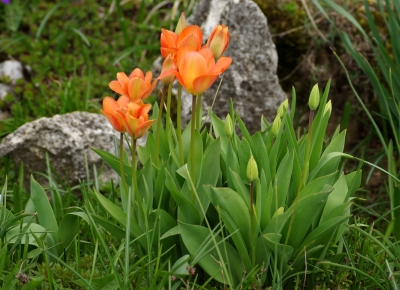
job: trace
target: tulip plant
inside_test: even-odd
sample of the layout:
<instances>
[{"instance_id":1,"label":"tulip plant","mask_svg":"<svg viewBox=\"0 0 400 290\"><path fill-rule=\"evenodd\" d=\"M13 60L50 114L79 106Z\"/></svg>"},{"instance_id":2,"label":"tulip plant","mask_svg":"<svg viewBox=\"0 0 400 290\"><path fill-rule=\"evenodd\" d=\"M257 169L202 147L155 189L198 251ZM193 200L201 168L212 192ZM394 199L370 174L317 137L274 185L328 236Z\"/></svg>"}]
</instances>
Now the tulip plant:
<instances>
[{"instance_id":1,"label":"tulip plant","mask_svg":"<svg viewBox=\"0 0 400 290\"><path fill-rule=\"evenodd\" d=\"M121 96L116 101L109 97L104 98L102 111L116 131L121 132L119 152L116 156L104 151L93 149L120 175L119 188L122 209L93 188L92 195L112 219L97 221L106 231L122 227L125 232L125 253L124 282L127 286L136 274L130 272L133 251L137 260L147 257L149 262L161 253L161 263L169 261L168 275L177 288L182 281L177 279L200 273L232 288L240 287L247 278L256 277L260 286L289 287L294 280L292 276L301 271L307 272L307 265L317 266L315 262L323 259L330 245L335 244L341 250L341 238L349 218L353 194L360 187L361 170L344 174L340 160L352 157L343 153L346 131L338 130L327 140L326 129L331 112L331 104L328 100L329 82L322 95L317 85L313 89L309 98L310 116L308 131L303 135L296 132L293 126L296 98L293 90L291 106L287 100L279 107L276 118L271 125L263 116L259 132L251 135L231 103L230 112L224 121L210 111L210 127L202 126L200 115L201 94L208 89L229 66L233 60L223 55L229 43L228 26L217 25L204 46L201 28L195 25L187 26L183 14L174 32L162 28L161 37L161 54L165 59L159 79L163 85L160 105L154 105L151 117L147 116L152 106L144 102L156 85L157 80L153 81L151 72L144 73L135 68L129 77L124 73L117 73L117 80L110 83L110 88ZM180 116L182 88L192 95L192 117L190 123L182 132ZM176 127L171 119L171 86L176 79L179 83ZM122 144L125 132L131 139L132 161L128 160ZM145 147L136 147L136 140L148 133ZM166 96L167 119L164 127L161 118Z\"/></svg>"},{"instance_id":2,"label":"tulip plant","mask_svg":"<svg viewBox=\"0 0 400 290\"><path fill-rule=\"evenodd\" d=\"M223 55L229 43L228 26L217 25L204 46L201 28L195 25L187 26L183 14L174 32L162 28L161 39L161 54L165 59L159 79L163 85L160 106L154 106L151 118L147 117L152 105L143 103L154 89L157 80L152 81L152 72L144 73L136 67L129 76L122 72L108 86L120 96L117 101L110 97L104 98L102 111L116 131L121 133L118 155L94 149L120 176L120 195L123 205L122 210L94 189L92 193L106 212L125 229L125 285L131 280L130 259L133 250L139 258L147 256L150 262L152 256L161 253L172 262L169 272L171 279L195 274L196 264L212 278L231 287L237 287L248 277L257 275L260 285L284 286L292 283L291 275L304 269L304 259L309 263L324 257L330 244L339 242L349 216L352 195L360 185L361 171L343 174L340 166L342 157L351 157L343 153L345 134L338 128L329 143L325 143L325 133L332 106L327 102L329 83L321 97L316 85L310 95L310 121L307 135L296 136L293 124L296 96L294 92L290 109L287 99L281 106L272 125L262 118L260 132L250 135L240 117L233 109L233 103L225 122L210 112L210 129L201 126L201 96L231 64L232 59ZM182 133L180 116L182 87L192 95L192 120ZM179 82L176 129L171 119L171 87L175 79ZM131 137L132 159L129 163L123 148L123 138L125 133ZM148 133L146 146L136 148L136 140ZM161 118L167 93L167 118L164 128ZM113 222L97 221L106 229L113 228ZM236 125L240 128L241 138L236 132ZM153 132L147 132L155 122Z\"/></svg>"}]
</instances>

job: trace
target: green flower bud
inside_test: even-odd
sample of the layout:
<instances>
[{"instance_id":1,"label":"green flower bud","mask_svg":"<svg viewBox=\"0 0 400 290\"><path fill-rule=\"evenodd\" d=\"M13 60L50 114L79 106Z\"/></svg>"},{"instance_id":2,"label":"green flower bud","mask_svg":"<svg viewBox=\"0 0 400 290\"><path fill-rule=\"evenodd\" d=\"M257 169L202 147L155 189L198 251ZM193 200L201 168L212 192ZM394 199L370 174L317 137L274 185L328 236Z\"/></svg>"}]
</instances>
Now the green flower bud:
<instances>
[{"instance_id":1,"label":"green flower bud","mask_svg":"<svg viewBox=\"0 0 400 290\"><path fill-rule=\"evenodd\" d=\"M317 109L319 105L320 101L320 97L318 85L317 83L313 88L310 94L309 100L308 104L310 109L313 111Z\"/></svg>"},{"instance_id":2,"label":"green flower bud","mask_svg":"<svg viewBox=\"0 0 400 290\"><path fill-rule=\"evenodd\" d=\"M284 207L281 207L277 209L272 218L273 218L280 215L284 213Z\"/></svg>"},{"instance_id":3,"label":"green flower bud","mask_svg":"<svg viewBox=\"0 0 400 290\"><path fill-rule=\"evenodd\" d=\"M184 13L182 11L182 13L178 21L175 31L175 33L179 35L181 32L186 26L186 21Z\"/></svg>"},{"instance_id":4,"label":"green flower bud","mask_svg":"<svg viewBox=\"0 0 400 290\"><path fill-rule=\"evenodd\" d=\"M273 137L277 137L278 134L280 129L281 123L281 119L279 113L274 120L271 127L270 132L273 136Z\"/></svg>"},{"instance_id":5,"label":"green flower bud","mask_svg":"<svg viewBox=\"0 0 400 290\"><path fill-rule=\"evenodd\" d=\"M251 182L256 181L254 180L258 179L258 169L257 164L253 156L251 156L248 163L246 172L248 180Z\"/></svg>"},{"instance_id":6,"label":"green flower bud","mask_svg":"<svg viewBox=\"0 0 400 290\"><path fill-rule=\"evenodd\" d=\"M325 104L324 115L327 113L330 115L332 111L332 106L331 101L330 99L326 105Z\"/></svg>"},{"instance_id":7,"label":"green flower bud","mask_svg":"<svg viewBox=\"0 0 400 290\"><path fill-rule=\"evenodd\" d=\"M288 99L286 99L279 107L277 111L277 115L278 115L282 118L284 114L285 110L286 112L288 108Z\"/></svg>"},{"instance_id":8,"label":"green flower bud","mask_svg":"<svg viewBox=\"0 0 400 290\"><path fill-rule=\"evenodd\" d=\"M224 129L225 131L225 133L229 139L230 138L233 136L234 132L233 124L232 119L230 116L229 112L228 115L226 117Z\"/></svg>"}]
</instances>

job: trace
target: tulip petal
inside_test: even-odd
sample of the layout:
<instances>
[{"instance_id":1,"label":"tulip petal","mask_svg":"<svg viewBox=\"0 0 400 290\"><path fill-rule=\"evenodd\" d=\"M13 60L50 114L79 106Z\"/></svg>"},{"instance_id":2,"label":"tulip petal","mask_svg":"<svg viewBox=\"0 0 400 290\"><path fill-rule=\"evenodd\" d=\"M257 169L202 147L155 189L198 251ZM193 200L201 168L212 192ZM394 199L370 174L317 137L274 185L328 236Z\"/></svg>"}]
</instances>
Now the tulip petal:
<instances>
[{"instance_id":1,"label":"tulip petal","mask_svg":"<svg viewBox=\"0 0 400 290\"><path fill-rule=\"evenodd\" d=\"M214 67L215 63L214 55L212 51L208 48L207 47L203 47L203 48L199 50L199 53L203 56L206 61L207 65L208 70L209 69L213 67Z\"/></svg>"},{"instance_id":2,"label":"tulip petal","mask_svg":"<svg viewBox=\"0 0 400 290\"><path fill-rule=\"evenodd\" d=\"M192 45L188 44L181 46L178 50L176 56L176 63L178 67L182 59L188 52L197 51L196 47Z\"/></svg>"},{"instance_id":3,"label":"tulip petal","mask_svg":"<svg viewBox=\"0 0 400 290\"><path fill-rule=\"evenodd\" d=\"M214 67L213 66L209 72L209 74L221 74L230 66L232 62L232 58L228 57L220 57L220 58L217 63L216 63Z\"/></svg>"},{"instance_id":4,"label":"tulip petal","mask_svg":"<svg viewBox=\"0 0 400 290\"><path fill-rule=\"evenodd\" d=\"M126 91L123 89L118 81L111 81L109 84L110 89L117 93L121 95L127 95L127 91Z\"/></svg>"},{"instance_id":5,"label":"tulip petal","mask_svg":"<svg viewBox=\"0 0 400 290\"><path fill-rule=\"evenodd\" d=\"M169 69L171 70L167 70L161 73L159 77L156 79L163 79L165 77L172 75L176 76L176 77L181 85L185 87L184 81L183 80L181 76L178 71L174 69Z\"/></svg>"},{"instance_id":6,"label":"tulip petal","mask_svg":"<svg viewBox=\"0 0 400 290\"><path fill-rule=\"evenodd\" d=\"M151 71L147 71L145 76L144 79L146 83L151 83L152 77L152 73Z\"/></svg>"},{"instance_id":7,"label":"tulip petal","mask_svg":"<svg viewBox=\"0 0 400 290\"><path fill-rule=\"evenodd\" d=\"M138 77L143 80L144 80L144 75L142 71L143 70L138 69L140 68L135 68L131 73L129 77L130 80L136 77Z\"/></svg>"},{"instance_id":8,"label":"tulip petal","mask_svg":"<svg viewBox=\"0 0 400 290\"><path fill-rule=\"evenodd\" d=\"M143 91L141 95L141 99L144 100L148 98L148 97L154 89L156 85L158 80L156 78L151 85L151 86L147 88L147 89Z\"/></svg>"},{"instance_id":9,"label":"tulip petal","mask_svg":"<svg viewBox=\"0 0 400 290\"><path fill-rule=\"evenodd\" d=\"M186 40L187 37L191 35L195 35L200 46L202 45L202 41L203 37L202 31L200 27L196 25L192 25L188 26L182 30L178 37L176 47L178 47L178 48L183 45L183 44Z\"/></svg>"},{"instance_id":10,"label":"tulip petal","mask_svg":"<svg viewBox=\"0 0 400 290\"><path fill-rule=\"evenodd\" d=\"M120 114L116 113L111 113L101 110L99 111L107 118L114 129L115 130L122 133L126 132L126 125L124 119Z\"/></svg>"},{"instance_id":11,"label":"tulip petal","mask_svg":"<svg viewBox=\"0 0 400 290\"><path fill-rule=\"evenodd\" d=\"M120 107L116 101L112 98L108 96L104 98L102 103L104 111L109 112L113 112L115 110L119 109Z\"/></svg>"},{"instance_id":12,"label":"tulip petal","mask_svg":"<svg viewBox=\"0 0 400 290\"><path fill-rule=\"evenodd\" d=\"M176 48L177 41L178 39L178 35L170 30L162 29L160 40L161 47L171 47Z\"/></svg>"},{"instance_id":13,"label":"tulip petal","mask_svg":"<svg viewBox=\"0 0 400 290\"><path fill-rule=\"evenodd\" d=\"M192 94L196 95L200 95L201 94L209 88L211 87L211 86L215 81L218 77L220 75L204 75L206 76L201 76L196 78L193 83L193 90Z\"/></svg>"},{"instance_id":14,"label":"tulip petal","mask_svg":"<svg viewBox=\"0 0 400 290\"><path fill-rule=\"evenodd\" d=\"M149 121L144 122L137 127L136 129L136 133L135 137L136 139L140 138L148 131L155 121L156 120L147 120Z\"/></svg>"},{"instance_id":15,"label":"tulip petal","mask_svg":"<svg viewBox=\"0 0 400 290\"><path fill-rule=\"evenodd\" d=\"M128 107L127 106L127 105L130 101L130 99L126 96L121 96L117 101L119 109L120 108ZM103 102L104 104L104 101Z\"/></svg>"},{"instance_id":16,"label":"tulip petal","mask_svg":"<svg viewBox=\"0 0 400 290\"><path fill-rule=\"evenodd\" d=\"M189 93L193 94L193 83L196 78L203 75L207 75L207 66L206 61L203 56L196 52L188 52L182 59L179 65L179 72L185 84L185 88Z\"/></svg>"},{"instance_id":17,"label":"tulip petal","mask_svg":"<svg viewBox=\"0 0 400 290\"><path fill-rule=\"evenodd\" d=\"M136 99L140 99L141 93L144 87L144 80L138 77L135 77L131 79L129 83L128 90L129 97L131 101L135 101Z\"/></svg>"},{"instance_id":18,"label":"tulip petal","mask_svg":"<svg viewBox=\"0 0 400 290\"><path fill-rule=\"evenodd\" d=\"M125 92L127 91L128 83L129 83L129 79L125 73L124 72L121 72L117 73L117 79L120 84L122 88Z\"/></svg>"}]
</instances>

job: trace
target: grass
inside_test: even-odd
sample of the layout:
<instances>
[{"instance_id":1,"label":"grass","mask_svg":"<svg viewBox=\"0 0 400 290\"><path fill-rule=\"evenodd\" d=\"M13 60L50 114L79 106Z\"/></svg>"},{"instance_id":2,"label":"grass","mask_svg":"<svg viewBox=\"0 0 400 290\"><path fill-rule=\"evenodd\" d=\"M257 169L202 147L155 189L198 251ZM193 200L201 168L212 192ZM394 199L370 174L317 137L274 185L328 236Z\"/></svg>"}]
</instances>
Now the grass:
<instances>
[{"instance_id":1,"label":"grass","mask_svg":"<svg viewBox=\"0 0 400 290\"><path fill-rule=\"evenodd\" d=\"M136 244L142 237L132 240L126 252L125 230L121 228L121 221L108 213L97 201L95 191L99 192L119 208L126 206L119 187L112 183L100 185L94 172L94 180L89 180L74 188L61 184L49 165L46 174L49 184L42 193L39 186L32 182L29 191L23 188L23 166L15 168L7 158L1 158L0 163L3 188L0 197L0 285L2 289L124 289L124 281L129 281L128 289L225 289L226 285L215 281L197 265L196 269L188 268L187 259L173 265L168 257L176 255L176 248L158 248L158 252L150 251L145 252ZM120 71L129 71L135 66L149 71L153 60L160 54L158 46L160 27L170 27L176 19L171 19L171 5L158 1L145 0L137 1L74 1L13 1L10 6L0 5L0 44L0 61L12 57L31 67L33 73L28 73L26 80L20 80L14 85L15 95L9 95L0 104L0 110L9 110L13 118L0 122L0 138L5 136L23 124L38 118L80 110L98 112L100 101L109 90L107 84ZM331 244L324 259L307 265L305 271L296 273L287 278L294 289L331 289L399 289L396 283L400 278L400 242L393 237L393 223L390 218L391 213L373 212L370 206L364 207L360 201L354 200L354 217L348 225L338 245ZM262 289L261 277L265 274L262 267L249 273L243 278L241 289ZM47 198L42 198L36 207L49 214L49 218L42 222L32 211L32 204L28 203L30 196L45 193L51 198L47 205ZM50 241L55 234L64 234L69 245L59 245ZM152 232L146 232L146 237L159 243ZM294 5L286 4L285 9L292 12ZM82 198L77 198L75 192L81 193ZM189 4L183 0L181 7ZM1 82L10 83L6 78Z\"/></svg>"}]
</instances>

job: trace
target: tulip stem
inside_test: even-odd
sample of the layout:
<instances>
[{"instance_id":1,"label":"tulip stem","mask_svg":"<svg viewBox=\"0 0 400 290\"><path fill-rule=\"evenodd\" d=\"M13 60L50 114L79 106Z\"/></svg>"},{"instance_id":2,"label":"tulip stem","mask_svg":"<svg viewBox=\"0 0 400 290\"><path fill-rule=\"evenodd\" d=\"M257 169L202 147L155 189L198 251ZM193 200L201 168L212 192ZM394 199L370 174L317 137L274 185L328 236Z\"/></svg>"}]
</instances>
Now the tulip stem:
<instances>
[{"instance_id":1,"label":"tulip stem","mask_svg":"<svg viewBox=\"0 0 400 290\"><path fill-rule=\"evenodd\" d=\"M167 141L169 145L171 141L171 120L170 114L171 116L171 99L172 89L172 85L169 85L168 88L167 105L166 123L166 127Z\"/></svg>"},{"instance_id":2,"label":"tulip stem","mask_svg":"<svg viewBox=\"0 0 400 290\"><path fill-rule=\"evenodd\" d=\"M178 84L178 88L177 107L177 136L179 147L179 153L181 165L185 164L184 163L184 158L182 140L182 134L181 129L182 131L181 124L181 101L182 89L182 85L180 84Z\"/></svg>"},{"instance_id":3,"label":"tulip stem","mask_svg":"<svg viewBox=\"0 0 400 290\"><path fill-rule=\"evenodd\" d=\"M162 90L162 93L159 108L157 124L156 141L156 149L155 158L156 164L158 167L159 163L159 154L160 138L160 134L162 119L162 114L164 105L166 89L166 86L164 86Z\"/></svg>"},{"instance_id":4,"label":"tulip stem","mask_svg":"<svg viewBox=\"0 0 400 290\"><path fill-rule=\"evenodd\" d=\"M126 181L125 182L125 177L123 165L123 140L124 134L122 133L120 133L120 139L119 154L120 166L121 182L124 189L126 195L129 195L129 192ZM121 184L120 187L121 189Z\"/></svg>"},{"instance_id":5,"label":"tulip stem","mask_svg":"<svg viewBox=\"0 0 400 290\"><path fill-rule=\"evenodd\" d=\"M142 221L144 221L144 213L141 200L140 197L137 180L137 176L136 157L136 139L132 137L132 142L131 146L132 154L132 162L131 160L132 166L132 189L134 185L134 187L135 195L137 204L138 204L140 214L141 214Z\"/></svg>"},{"instance_id":6,"label":"tulip stem","mask_svg":"<svg viewBox=\"0 0 400 290\"><path fill-rule=\"evenodd\" d=\"M254 199L254 182L251 182L250 185L250 213L251 231L251 244L252 242L251 253L252 265L255 266L255 256L254 237L255 226L254 223L254 205L253 207Z\"/></svg>"},{"instance_id":7,"label":"tulip stem","mask_svg":"<svg viewBox=\"0 0 400 290\"><path fill-rule=\"evenodd\" d=\"M192 95L192 107L191 126L191 139L190 150L190 162L191 160L190 167L190 171L194 184L196 184L195 173L195 161L194 163L195 157L195 143L196 115L196 96L194 95Z\"/></svg>"},{"instance_id":8,"label":"tulip stem","mask_svg":"<svg viewBox=\"0 0 400 290\"><path fill-rule=\"evenodd\" d=\"M197 96L196 110L196 129L198 129L200 131L202 115L202 106L201 99L202 101L202 96L201 94Z\"/></svg>"}]
</instances>

